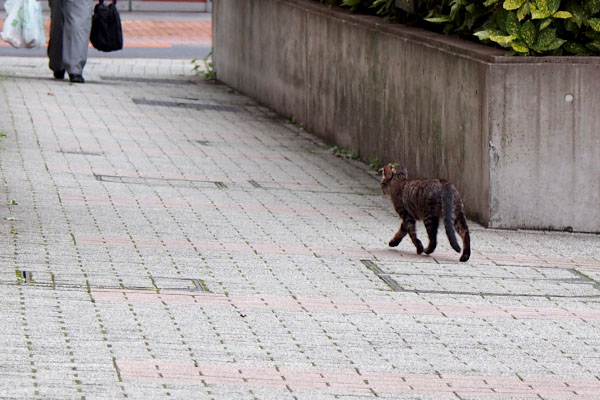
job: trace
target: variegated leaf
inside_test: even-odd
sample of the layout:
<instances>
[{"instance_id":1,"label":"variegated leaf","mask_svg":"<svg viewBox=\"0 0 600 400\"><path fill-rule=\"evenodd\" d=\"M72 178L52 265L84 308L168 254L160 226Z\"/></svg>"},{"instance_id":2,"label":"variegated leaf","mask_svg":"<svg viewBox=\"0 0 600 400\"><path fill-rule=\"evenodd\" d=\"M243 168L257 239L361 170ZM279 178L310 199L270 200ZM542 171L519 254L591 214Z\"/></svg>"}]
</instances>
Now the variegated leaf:
<instances>
[{"instance_id":1,"label":"variegated leaf","mask_svg":"<svg viewBox=\"0 0 600 400\"><path fill-rule=\"evenodd\" d=\"M549 18L546 19L540 22L540 24L538 28L538 31L541 31L548 27L552 22L553 21Z\"/></svg>"},{"instance_id":2,"label":"variegated leaf","mask_svg":"<svg viewBox=\"0 0 600 400\"><path fill-rule=\"evenodd\" d=\"M490 35L490 40L502 45L509 45L515 38L515 36L511 35L492 35L491 37Z\"/></svg>"},{"instance_id":3,"label":"variegated leaf","mask_svg":"<svg viewBox=\"0 0 600 400\"><path fill-rule=\"evenodd\" d=\"M530 7L532 19L543 19L548 17L552 15L551 14L548 9L547 1L545 0L538 0L530 2Z\"/></svg>"},{"instance_id":4,"label":"variegated leaf","mask_svg":"<svg viewBox=\"0 0 600 400\"><path fill-rule=\"evenodd\" d=\"M535 44L535 49L541 51L548 50L548 48L551 44L556 38L556 33L555 29L547 28L539 31L537 40Z\"/></svg>"},{"instance_id":5,"label":"variegated leaf","mask_svg":"<svg viewBox=\"0 0 600 400\"><path fill-rule=\"evenodd\" d=\"M529 1L527 1L521 6L517 12L517 16L520 22L521 21L529 14L530 14L530 5Z\"/></svg>"},{"instance_id":6,"label":"variegated leaf","mask_svg":"<svg viewBox=\"0 0 600 400\"><path fill-rule=\"evenodd\" d=\"M439 17L425 18L426 21L433 23L441 23L450 22L451 20L452 19L448 16L443 16Z\"/></svg>"},{"instance_id":7,"label":"variegated leaf","mask_svg":"<svg viewBox=\"0 0 600 400\"><path fill-rule=\"evenodd\" d=\"M518 20L517 14L514 12L509 12L506 18L506 32L510 34L510 35L517 36L519 35L520 28L520 24Z\"/></svg>"},{"instance_id":8,"label":"variegated leaf","mask_svg":"<svg viewBox=\"0 0 600 400\"><path fill-rule=\"evenodd\" d=\"M600 32L600 19L598 18L591 18L587 20L587 22L588 26L592 28L595 31Z\"/></svg>"},{"instance_id":9,"label":"variegated leaf","mask_svg":"<svg viewBox=\"0 0 600 400\"><path fill-rule=\"evenodd\" d=\"M500 1L501 0L488 0L483 3L484 8L485 7L488 7L495 4L496 3Z\"/></svg>"},{"instance_id":10,"label":"variegated leaf","mask_svg":"<svg viewBox=\"0 0 600 400\"><path fill-rule=\"evenodd\" d=\"M502 36L503 34L504 33L498 30L482 30L484 31L479 31L474 33L474 35L478 37L481 40L488 40L493 36Z\"/></svg>"},{"instance_id":11,"label":"variegated leaf","mask_svg":"<svg viewBox=\"0 0 600 400\"><path fill-rule=\"evenodd\" d=\"M557 11L559 12L555 12L552 16L553 18L564 19L572 18L573 16L570 12L566 11Z\"/></svg>"},{"instance_id":12,"label":"variegated leaf","mask_svg":"<svg viewBox=\"0 0 600 400\"><path fill-rule=\"evenodd\" d=\"M546 7L548 11L551 15L557 12L560 6L561 0L546 0Z\"/></svg>"},{"instance_id":13,"label":"variegated leaf","mask_svg":"<svg viewBox=\"0 0 600 400\"><path fill-rule=\"evenodd\" d=\"M504 9L509 10L515 10L521 7L527 0L505 0L503 4Z\"/></svg>"},{"instance_id":14,"label":"variegated leaf","mask_svg":"<svg viewBox=\"0 0 600 400\"><path fill-rule=\"evenodd\" d=\"M529 48L528 47L523 41L519 40L514 40L516 41L511 42L511 46L513 50L519 53L527 53L529 52Z\"/></svg>"},{"instance_id":15,"label":"variegated leaf","mask_svg":"<svg viewBox=\"0 0 600 400\"><path fill-rule=\"evenodd\" d=\"M520 31L520 35L524 42L529 46L533 45L537 39L537 29L534 23L530 20L527 20L521 27Z\"/></svg>"}]
</instances>

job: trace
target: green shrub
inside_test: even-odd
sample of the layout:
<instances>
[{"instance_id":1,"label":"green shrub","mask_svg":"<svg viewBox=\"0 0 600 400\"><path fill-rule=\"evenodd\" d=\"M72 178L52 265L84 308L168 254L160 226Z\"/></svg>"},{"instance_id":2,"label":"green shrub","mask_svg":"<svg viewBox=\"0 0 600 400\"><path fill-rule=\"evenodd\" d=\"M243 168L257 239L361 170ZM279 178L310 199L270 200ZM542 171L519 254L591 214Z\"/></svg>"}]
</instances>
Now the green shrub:
<instances>
[{"instance_id":1,"label":"green shrub","mask_svg":"<svg viewBox=\"0 0 600 400\"><path fill-rule=\"evenodd\" d=\"M527 55L600 55L600 0L443 0L439 1L429 0L320 0L328 4L346 7L356 12L380 15L392 21L421 26L427 29L463 37L506 48L510 54Z\"/></svg>"}]
</instances>

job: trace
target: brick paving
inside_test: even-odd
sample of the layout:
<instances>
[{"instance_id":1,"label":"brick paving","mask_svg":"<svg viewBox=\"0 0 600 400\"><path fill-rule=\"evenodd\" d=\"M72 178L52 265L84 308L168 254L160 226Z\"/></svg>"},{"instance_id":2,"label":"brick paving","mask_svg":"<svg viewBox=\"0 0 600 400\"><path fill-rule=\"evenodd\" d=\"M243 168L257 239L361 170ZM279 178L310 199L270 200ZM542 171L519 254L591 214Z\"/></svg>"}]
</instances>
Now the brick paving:
<instances>
[{"instance_id":1,"label":"brick paving","mask_svg":"<svg viewBox=\"0 0 600 400\"><path fill-rule=\"evenodd\" d=\"M400 223L389 201L381 195L377 178L364 164L335 157L322 142L246 97L222 85L210 83L195 74L188 60L89 59L84 86L50 80L45 58L4 58L0 62L0 129L5 135L0 152L0 341L4 350L0 381L0 398L29 399L205 398L210 399L600 399L600 236L572 233L489 230L472 223L473 257L462 264L443 236L433 256L417 256L409 241L392 250L386 244Z\"/></svg>"}]
</instances>

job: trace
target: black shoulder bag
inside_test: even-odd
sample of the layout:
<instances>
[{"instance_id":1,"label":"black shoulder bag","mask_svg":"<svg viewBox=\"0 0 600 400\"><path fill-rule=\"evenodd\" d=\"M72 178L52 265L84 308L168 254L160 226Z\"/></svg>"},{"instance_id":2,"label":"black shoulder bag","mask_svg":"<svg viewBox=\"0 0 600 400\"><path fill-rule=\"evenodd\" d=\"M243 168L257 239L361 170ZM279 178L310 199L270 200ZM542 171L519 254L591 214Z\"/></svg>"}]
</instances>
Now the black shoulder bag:
<instances>
[{"instance_id":1,"label":"black shoulder bag","mask_svg":"<svg viewBox=\"0 0 600 400\"><path fill-rule=\"evenodd\" d=\"M104 0L100 0L98 4L94 8L94 12L92 18L92 24L90 36L90 40L94 48L104 52L109 52L123 49L123 40L120 16L116 6L118 0L113 0L109 6L104 4Z\"/></svg>"}]
</instances>

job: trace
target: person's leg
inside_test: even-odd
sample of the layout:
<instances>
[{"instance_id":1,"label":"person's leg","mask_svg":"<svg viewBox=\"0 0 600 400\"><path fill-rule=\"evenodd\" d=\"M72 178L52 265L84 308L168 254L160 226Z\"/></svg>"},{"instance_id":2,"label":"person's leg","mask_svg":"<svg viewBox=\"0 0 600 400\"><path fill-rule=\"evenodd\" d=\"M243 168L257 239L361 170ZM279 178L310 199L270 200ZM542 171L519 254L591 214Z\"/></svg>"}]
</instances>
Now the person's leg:
<instances>
[{"instance_id":1,"label":"person's leg","mask_svg":"<svg viewBox=\"0 0 600 400\"><path fill-rule=\"evenodd\" d=\"M51 15L50 34L47 52L49 59L49 67L54 73L54 77L61 80L64 76L65 68L63 64L63 31L64 19L63 15L64 7L64 0L49 0Z\"/></svg>"},{"instance_id":2,"label":"person's leg","mask_svg":"<svg viewBox=\"0 0 600 400\"><path fill-rule=\"evenodd\" d=\"M67 71L72 79L75 76L81 76L87 60L88 49L91 26L91 18L94 4L92 0L65 0L65 6L63 56L63 62Z\"/></svg>"}]
</instances>

